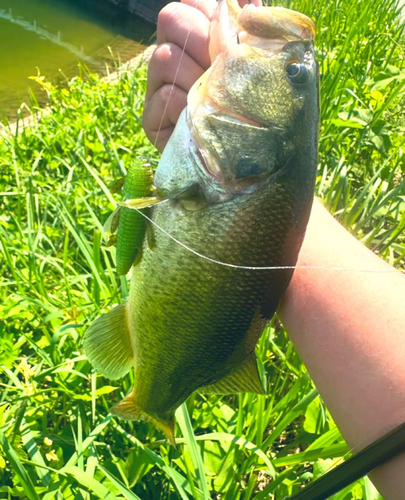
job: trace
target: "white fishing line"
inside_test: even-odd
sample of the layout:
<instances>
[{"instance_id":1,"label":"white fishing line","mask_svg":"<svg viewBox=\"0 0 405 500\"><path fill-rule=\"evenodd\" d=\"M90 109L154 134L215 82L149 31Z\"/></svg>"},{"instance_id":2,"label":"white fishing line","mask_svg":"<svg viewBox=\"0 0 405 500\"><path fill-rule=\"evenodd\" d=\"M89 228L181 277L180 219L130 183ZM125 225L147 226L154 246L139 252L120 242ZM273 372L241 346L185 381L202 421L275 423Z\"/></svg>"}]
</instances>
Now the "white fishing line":
<instances>
[{"instance_id":1,"label":"white fishing line","mask_svg":"<svg viewBox=\"0 0 405 500\"><path fill-rule=\"evenodd\" d=\"M214 259L195 250L179 240L159 225L144 213L142 211L135 208L130 209L135 210L140 214L158 229L171 239L177 244L193 254L203 259L218 265L237 269L248 270L286 270L297 269L320 270L344 272L381 273L390 273L398 271L404 273L404 271L395 268L387 270L377 270L353 268L317 266L246 266L228 263Z\"/></svg>"},{"instance_id":2,"label":"white fishing line","mask_svg":"<svg viewBox=\"0 0 405 500\"><path fill-rule=\"evenodd\" d=\"M154 145L155 148L156 146L160 132L162 128L162 124L172 95L181 65L185 51L186 47L191 31L190 29L187 33L183 48L181 54L180 58L176 71L173 82L170 89L169 95L166 102L161 118L158 129L156 137L153 145Z\"/></svg>"}]
</instances>

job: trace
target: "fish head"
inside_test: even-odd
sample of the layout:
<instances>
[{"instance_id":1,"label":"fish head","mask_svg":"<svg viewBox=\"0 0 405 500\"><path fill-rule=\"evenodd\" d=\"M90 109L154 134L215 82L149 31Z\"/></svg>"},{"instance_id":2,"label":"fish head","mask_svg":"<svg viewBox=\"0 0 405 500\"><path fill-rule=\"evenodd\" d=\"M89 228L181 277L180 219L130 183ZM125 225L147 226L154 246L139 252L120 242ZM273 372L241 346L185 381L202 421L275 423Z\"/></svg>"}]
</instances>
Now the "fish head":
<instances>
[{"instance_id":1,"label":"fish head","mask_svg":"<svg viewBox=\"0 0 405 500\"><path fill-rule=\"evenodd\" d=\"M318 68L314 53L315 26L312 20L300 13L280 7L257 7L250 4L240 8L236 0L220 0L212 20L209 47L212 65L193 86L188 96L188 121L196 143L195 159L204 181L218 192L234 193L254 190L262 181L278 171L305 148L316 148L319 111L318 88Z\"/></svg>"}]
</instances>

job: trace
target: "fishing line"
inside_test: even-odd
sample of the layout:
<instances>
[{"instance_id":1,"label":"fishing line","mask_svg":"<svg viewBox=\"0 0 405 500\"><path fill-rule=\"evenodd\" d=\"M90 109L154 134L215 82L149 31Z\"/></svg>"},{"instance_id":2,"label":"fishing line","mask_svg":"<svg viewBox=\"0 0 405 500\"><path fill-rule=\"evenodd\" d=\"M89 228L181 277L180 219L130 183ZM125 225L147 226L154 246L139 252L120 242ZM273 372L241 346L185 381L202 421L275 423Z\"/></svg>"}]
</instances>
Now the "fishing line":
<instances>
[{"instance_id":1,"label":"fishing line","mask_svg":"<svg viewBox=\"0 0 405 500\"><path fill-rule=\"evenodd\" d=\"M155 148L156 146L160 132L162 128L162 124L167 111L168 107L175 85L181 65L187 44L191 33L191 29L189 29L186 36L180 57L180 58L174 77L166 103L162 114L157 133L154 143L153 144ZM195 0L193 8L197 8L197 0Z\"/></svg>"},{"instance_id":2,"label":"fishing line","mask_svg":"<svg viewBox=\"0 0 405 500\"><path fill-rule=\"evenodd\" d=\"M218 265L237 269L248 270L285 270L298 269L321 270L335 271L342 272L346 271L351 272L376 273L390 273L399 271L399 272L404 273L405 271L399 270L395 268L387 270L381 270L346 268L341 267L311 266L246 266L228 263L217 260L203 254L190 247L176 238L140 210L135 208L129 208L135 210L162 232L176 243L193 254L203 259Z\"/></svg>"}]
</instances>

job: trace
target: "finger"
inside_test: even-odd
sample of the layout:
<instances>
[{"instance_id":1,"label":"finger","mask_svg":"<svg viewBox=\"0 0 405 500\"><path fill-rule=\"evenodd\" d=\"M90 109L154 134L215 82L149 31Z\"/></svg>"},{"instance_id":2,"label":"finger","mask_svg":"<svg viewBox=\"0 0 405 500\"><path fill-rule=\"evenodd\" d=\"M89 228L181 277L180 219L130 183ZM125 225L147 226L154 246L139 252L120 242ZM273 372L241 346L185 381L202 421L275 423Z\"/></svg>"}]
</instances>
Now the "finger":
<instances>
[{"instance_id":1,"label":"finger","mask_svg":"<svg viewBox=\"0 0 405 500\"><path fill-rule=\"evenodd\" d=\"M171 43L162 43L154 52L149 64L148 73L148 86L146 96L147 101L158 89L166 84L170 84L175 83L176 86L187 92L198 78L204 73L204 69L200 66L186 53L178 46Z\"/></svg>"},{"instance_id":2,"label":"finger","mask_svg":"<svg viewBox=\"0 0 405 500\"><path fill-rule=\"evenodd\" d=\"M252 1L246 0L239 0L239 3L242 8L245 5L250 3L256 6L262 6L262 1L260 0L250 0Z\"/></svg>"},{"instance_id":3,"label":"finger","mask_svg":"<svg viewBox=\"0 0 405 500\"><path fill-rule=\"evenodd\" d=\"M210 66L210 61L208 49L208 45L210 21L202 12L187 5L182 3L170 3L161 10L158 18L157 35L157 41L158 45L168 42L177 45L182 48L186 45L185 52L201 66L206 69Z\"/></svg>"},{"instance_id":4,"label":"finger","mask_svg":"<svg viewBox=\"0 0 405 500\"><path fill-rule=\"evenodd\" d=\"M217 3L216 0L181 0L181 3L187 4L191 7L195 8L202 12L208 19L211 19L213 12L215 9Z\"/></svg>"},{"instance_id":5,"label":"finger","mask_svg":"<svg viewBox=\"0 0 405 500\"><path fill-rule=\"evenodd\" d=\"M142 121L143 127L148 138L155 146L158 150L163 151L164 147L170 136L181 112L187 104L187 92L175 85L165 84L155 92L145 106Z\"/></svg>"}]
</instances>

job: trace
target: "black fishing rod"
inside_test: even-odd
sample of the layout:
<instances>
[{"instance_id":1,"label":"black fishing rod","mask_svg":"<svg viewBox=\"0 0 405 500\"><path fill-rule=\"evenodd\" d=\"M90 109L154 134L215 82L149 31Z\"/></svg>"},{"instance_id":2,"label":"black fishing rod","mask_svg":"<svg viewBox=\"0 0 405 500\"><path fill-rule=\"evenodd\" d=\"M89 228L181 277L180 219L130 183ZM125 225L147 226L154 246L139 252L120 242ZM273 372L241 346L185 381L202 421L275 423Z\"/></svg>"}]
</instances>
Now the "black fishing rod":
<instances>
[{"instance_id":1,"label":"black fishing rod","mask_svg":"<svg viewBox=\"0 0 405 500\"><path fill-rule=\"evenodd\" d=\"M296 494L284 498L284 500L325 500L331 496L357 480L368 474L376 468L403 451L405 451L405 422L363 449L341 464L310 484L301 491Z\"/></svg>"}]
</instances>

